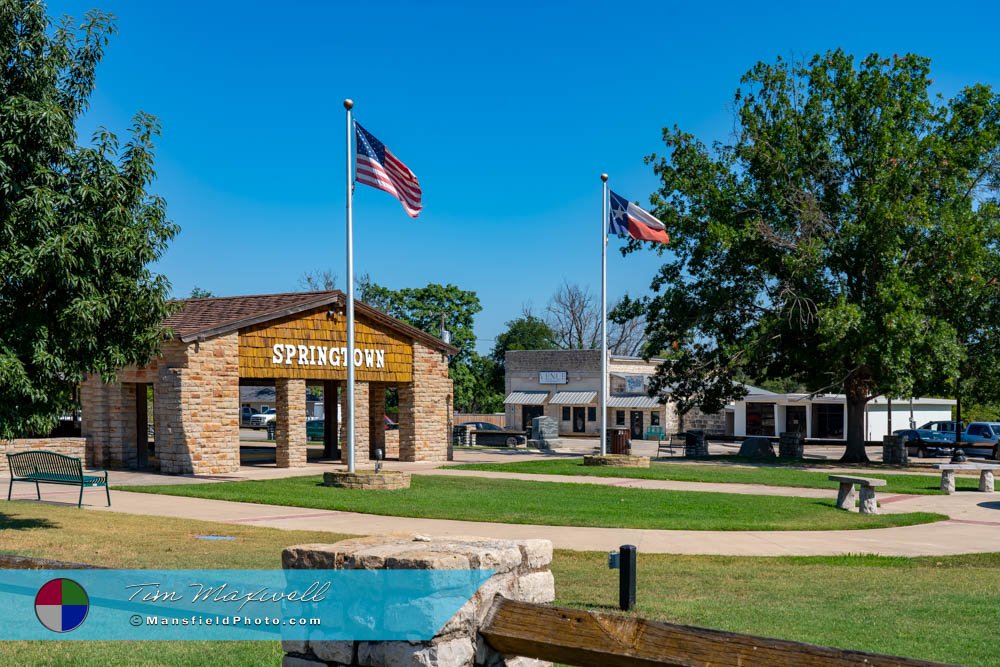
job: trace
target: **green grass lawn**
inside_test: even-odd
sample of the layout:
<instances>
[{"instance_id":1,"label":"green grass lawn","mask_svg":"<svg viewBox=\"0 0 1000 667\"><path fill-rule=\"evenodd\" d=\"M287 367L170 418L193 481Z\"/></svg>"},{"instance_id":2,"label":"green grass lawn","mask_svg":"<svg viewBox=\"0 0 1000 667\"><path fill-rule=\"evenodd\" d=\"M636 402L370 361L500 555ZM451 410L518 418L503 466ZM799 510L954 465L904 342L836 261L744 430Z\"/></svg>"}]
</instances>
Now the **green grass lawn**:
<instances>
[{"instance_id":1,"label":"green grass lawn","mask_svg":"<svg viewBox=\"0 0 1000 667\"><path fill-rule=\"evenodd\" d=\"M925 523L946 518L942 515L924 513L865 515L837 510L834 506L835 494L826 499L629 489L586 484L414 475L411 489L394 491L363 491L324 487L317 476L253 481L122 488L130 491L397 516L548 525L700 530L821 530L874 528Z\"/></svg>"},{"instance_id":2,"label":"green grass lawn","mask_svg":"<svg viewBox=\"0 0 1000 667\"><path fill-rule=\"evenodd\" d=\"M637 613L646 617L713 628L982 667L997 664L991 625L1000 606L1000 554L915 559L866 557L806 558L741 558L639 554ZM0 505L0 549L7 553L128 568L280 568L280 549L291 544L337 541L339 535L107 513L18 501ZM281 662L278 642L16 642L0 642L0 664L62 667L67 664L101 667L108 665L222 666L274 666ZM557 551L553 562L558 604L613 612L617 601L617 573L606 568L606 554ZM204 542L193 538L205 534L237 536L233 542Z\"/></svg>"},{"instance_id":3,"label":"green grass lawn","mask_svg":"<svg viewBox=\"0 0 1000 667\"><path fill-rule=\"evenodd\" d=\"M838 483L827 480L831 472L817 472L785 467L755 466L747 463L714 465L652 462L649 469L587 466L578 458L559 458L555 459L503 463L454 465L448 467L460 469L535 474L574 475L699 482L754 484L776 486L837 489ZM939 476L885 473L876 471L862 471L858 475L885 479L888 485L879 489L879 493L927 495L942 495ZM957 490L978 491L978 474L974 476L957 476L956 481Z\"/></svg>"}]
</instances>

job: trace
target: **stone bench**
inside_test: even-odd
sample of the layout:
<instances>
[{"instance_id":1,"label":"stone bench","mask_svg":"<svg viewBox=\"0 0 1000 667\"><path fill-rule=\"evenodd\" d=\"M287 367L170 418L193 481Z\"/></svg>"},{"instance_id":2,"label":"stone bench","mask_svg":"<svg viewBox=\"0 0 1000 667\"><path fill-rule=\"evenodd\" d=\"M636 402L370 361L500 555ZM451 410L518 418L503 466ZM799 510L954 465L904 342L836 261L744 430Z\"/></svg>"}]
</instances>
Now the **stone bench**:
<instances>
[{"instance_id":1,"label":"stone bench","mask_svg":"<svg viewBox=\"0 0 1000 667\"><path fill-rule=\"evenodd\" d=\"M875 487L885 486L887 480L845 475L830 475L828 480L840 482L837 501L837 507L846 510L853 509L855 502L855 485L860 485L860 514L878 514L878 506L876 500Z\"/></svg>"},{"instance_id":2,"label":"stone bench","mask_svg":"<svg viewBox=\"0 0 1000 667\"><path fill-rule=\"evenodd\" d=\"M955 493L955 471L962 470L980 470L979 491L990 493L994 492L994 470L1000 469L1000 464L970 463L965 463L961 464L937 464L933 467L942 471L941 484L940 489L948 495Z\"/></svg>"}]
</instances>

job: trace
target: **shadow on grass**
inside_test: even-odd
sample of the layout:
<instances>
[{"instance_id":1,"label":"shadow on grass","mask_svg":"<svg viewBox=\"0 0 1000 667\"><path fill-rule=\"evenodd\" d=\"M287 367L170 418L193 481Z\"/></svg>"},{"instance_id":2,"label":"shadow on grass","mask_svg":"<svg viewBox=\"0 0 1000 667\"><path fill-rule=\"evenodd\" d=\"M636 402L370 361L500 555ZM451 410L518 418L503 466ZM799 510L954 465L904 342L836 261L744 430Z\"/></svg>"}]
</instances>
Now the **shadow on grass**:
<instances>
[{"instance_id":1,"label":"shadow on grass","mask_svg":"<svg viewBox=\"0 0 1000 667\"><path fill-rule=\"evenodd\" d=\"M58 524L53 523L47 519L19 517L0 512L0 530L26 530L38 528L58 528Z\"/></svg>"}]
</instances>

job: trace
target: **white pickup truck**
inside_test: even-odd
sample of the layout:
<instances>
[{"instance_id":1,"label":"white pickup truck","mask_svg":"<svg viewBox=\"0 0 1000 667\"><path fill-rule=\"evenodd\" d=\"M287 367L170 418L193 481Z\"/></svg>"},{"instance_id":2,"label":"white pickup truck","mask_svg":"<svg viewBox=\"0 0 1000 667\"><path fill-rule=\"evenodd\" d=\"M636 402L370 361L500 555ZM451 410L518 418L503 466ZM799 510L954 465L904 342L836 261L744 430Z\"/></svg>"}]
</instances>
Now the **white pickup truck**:
<instances>
[{"instance_id":1,"label":"white pickup truck","mask_svg":"<svg viewBox=\"0 0 1000 667\"><path fill-rule=\"evenodd\" d=\"M273 422L276 418L276 410L273 408L268 408L261 412L253 415L250 419L250 428L257 429L266 428L269 423Z\"/></svg>"}]
</instances>

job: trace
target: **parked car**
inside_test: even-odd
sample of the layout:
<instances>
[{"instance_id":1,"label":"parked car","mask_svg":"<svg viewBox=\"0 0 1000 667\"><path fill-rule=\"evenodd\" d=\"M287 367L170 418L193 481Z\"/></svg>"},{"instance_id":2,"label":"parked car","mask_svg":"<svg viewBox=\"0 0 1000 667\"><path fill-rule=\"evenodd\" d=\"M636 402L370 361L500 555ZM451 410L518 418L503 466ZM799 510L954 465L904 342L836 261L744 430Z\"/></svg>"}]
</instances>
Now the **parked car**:
<instances>
[{"instance_id":1,"label":"parked car","mask_svg":"<svg viewBox=\"0 0 1000 667\"><path fill-rule=\"evenodd\" d=\"M997 459L1000 452L998 448L1000 444L1000 422L971 422L963 435L963 443L969 443L963 445L963 450L969 454Z\"/></svg>"},{"instance_id":2,"label":"parked car","mask_svg":"<svg viewBox=\"0 0 1000 667\"><path fill-rule=\"evenodd\" d=\"M254 429L267 428L268 425L276 419L276 410L273 408L268 408L252 416L250 420L250 427Z\"/></svg>"},{"instance_id":3,"label":"parked car","mask_svg":"<svg viewBox=\"0 0 1000 667\"><path fill-rule=\"evenodd\" d=\"M483 430L498 431L504 430L499 426L489 422L477 421L470 422L464 422L458 426L465 426L472 429L479 431Z\"/></svg>"},{"instance_id":4,"label":"parked car","mask_svg":"<svg viewBox=\"0 0 1000 667\"><path fill-rule=\"evenodd\" d=\"M475 431L475 444L481 446L498 446L515 447L521 444L527 444L527 439L525 433L518 431L507 431L496 425L488 422L476 421L471 422L464 422L458 425L466 427L470 430Z\"/></svg>"},{"instance_id":5,"label":"parked car","mask_svg":"<svg viewBox=\"0 0 1000 667\"><path fill-rule=\"evenodd\" d=\"M251 424L251 419L253 415L258 414L258 410L254 408L248 407L242 407L240 415L240 425L249 427Z\"/></svg>"},{"instance_id":6,"label":"parked car","mask_svg":"<svg viewBox=\"0 0 1000 667\"><path fill-rule=\"evenodd\" d=\"M306 436L307 440L323 440L325 436L325 418L316 418L307 420L306 425Z\"/></svg>"},{"instance_id":7,"label":"parked car","mask_svg":"<svg viewBox=\"0 0 1000 667\"><path fill-rule=\"evenodd\" d=\"M963 422L959 422L959 426L962 430L960 439L964 453L976 456L998 458L998 443L1000 443L1000 422L972 422L966 428ZM935 431L950 439L953 444L955 440L955 421L935 421L924 424L921 428Z\"/></svg>"},{"instance_id":8,"label":"parked car","mask_svg":"<svg viewBox=\"0 0 1000 667\"><path fill-rule=\"evenodd\" d=\"M905 438L908 455L923 458L949 454L954 444L954 436L942 431L937 431L929 429L900 429L893 431L893 435Z\"/></svg>"}]
</instances>

